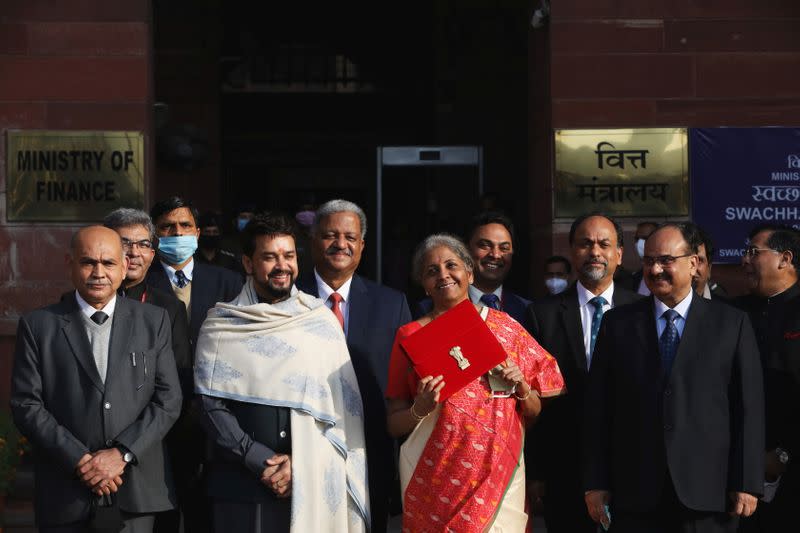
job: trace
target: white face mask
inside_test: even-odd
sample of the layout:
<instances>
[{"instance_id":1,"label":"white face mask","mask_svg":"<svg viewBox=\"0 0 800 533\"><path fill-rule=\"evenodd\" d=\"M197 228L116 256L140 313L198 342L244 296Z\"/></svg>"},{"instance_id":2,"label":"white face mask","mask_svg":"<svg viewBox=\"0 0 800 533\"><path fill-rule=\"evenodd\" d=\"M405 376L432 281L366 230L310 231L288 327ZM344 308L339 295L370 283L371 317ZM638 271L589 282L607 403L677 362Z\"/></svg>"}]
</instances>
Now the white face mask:
<instances>
[{"instance_id":1,"label":"white face mask","mask_svg":"<svg viewBox=\"0 0 800 533\"><path fill-rule=\"evenodd\" d=\"M557 278L549 278L545 280L545 285L549 292L553 295L558 294L562 292L566 289L568 285L568 281L562 278Z\"/></svg>"},{"instance_id":2,"label":"white face mask","mask_svg":"<svg viewBox=\"0 0 800 533\"><path fill-rule=\"evenodd\" d=\"M636 252L640 259L644 256L645 239L637 239L635 244Z\"/></svg>"}]
</instances>

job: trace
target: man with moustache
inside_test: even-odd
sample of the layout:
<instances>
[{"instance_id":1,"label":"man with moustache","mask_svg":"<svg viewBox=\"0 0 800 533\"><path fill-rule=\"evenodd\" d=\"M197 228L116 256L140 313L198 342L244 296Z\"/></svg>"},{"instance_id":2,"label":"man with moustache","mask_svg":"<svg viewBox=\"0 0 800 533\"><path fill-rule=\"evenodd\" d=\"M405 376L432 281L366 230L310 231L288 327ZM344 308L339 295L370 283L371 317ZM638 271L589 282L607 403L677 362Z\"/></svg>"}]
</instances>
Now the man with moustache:
<instances>
[{"instance_id":1,"label":"man with moustache","mask_svg":"<svg viewBox=\"0 0 800 533\"><path fill-rule=\"evenodd\" d=\"M155 228L149 215L145 211L129 208L118 208L107 215L103 222L104 226L117 232L122 239L123 248L128 259L128 268L117 295L157 306L167 310L172 328L172 346L183 396L182 413L166 438L180 508L187 507L196 483L197 474L194 470L200 462L199 453L201 448L197 445L199 428L193 422L189 413L193 391L193 362L189 338L189 331L185 305L171 293L148 285L145 278L155 256L156 243ZM180 521L180 510L157 514L154 529L156 533L177 531ZM191 525L195 519L192 513L186 512L187 530L192 530Z\"/></svg>"},{"instance_id":2,"label":"man with moustache","mask_svg":"<svg viewBox=\"0 0 800 533\"><path fill-rule=\"evenodd\" d=\"M531 302L507 289L503 285L511 270L514 251L514 223L505 215L497 211L486 211L480 213L473 218L466 234L467 245L476 267L474 273L474 280L469 289L469 296L473 303L490 307L505 312L530 331L530 325L526 311ZM430 298L425 298L417 305L416 316L420 317L430 312L432 305Z\"/></svg>"},{"instance_id":3,"label":"man with moustache","mask_svg":"<svg viewBox=\"0 0 800 533\"><path fill-rule=\"evenodd\" d=\"M231 304L219 303L210 311L197 344L196 389L201 396L201 417L215 448L208 476L208 489L213 502L215 531L250 533L300 531L367 531L370 510L366 496L366 463L361 400L341 325L320 300L297 290L293 285L298 272L294 224L282 214L255 215L242 232L243 265L249 277L240 295Z\"/></svg>"},{"instance_id":4,"label":"man with moustache","mask_svg":"<svg viewBox=\"0 0 800 533\"><path fill-rule=\"evenodd\" d=\"M800 476L795 462L800 454L800 409L798 402L800 395L800 287L798 283L798 268L800 264L800 236L796 230L785 226L769 224L756 227L751 232L742 262L750 293L734 302L748 313L754 326L764 371L766 431L766 466L764 496L755 514L741 523L740 532L777 532L793 530L795 508L800 496Z\"/></svg>"},{"instance_id":5,"label":"man with moustache","mask_svg":"<svg viewBox=\"0 0 800 533\"><path fill-rule=\"evenodd\" d=\"M746 314L722 302L700 298L692 289L692 279L696 272L699 237L689 224L663 223L646 241L643 259L645 280L653 296L608 311L602 319L586 388L583 449L586 507L592 519L617 533L735 532L739 516L750 516L757 506L757 496L763 492L764 406L762 375L755 337Z\"/></svg>"},{"instance_id":6,"label":"man with moustache","mask_svg":"<svg viewBox=\"0 0 800 533\"><path fill-rule=\"evenodd\" d=\"M355 273L362 255L367 227L366 215L360 207L349 201L338 199L324 203L317 211L312 229L312 255L314 259L314 272L299 279L297 288L324 300L338 320L346 336L347 344L356 374L365 410L364 416L368 455L369 490L372 513L371 532L382 532L386 530L390 492L395 486L395 475L393 445L386 428L385 395L392 344L397 328L412 320L405 296L399 292L366 279Z\"/></svg>"},{"instance_id":7,"label":"man with moustache","mask_svg":"<svg viewBox=\"0 0 800 533\"><path fill-rule=\"evenodd\" d=\"M179 197L172 197L155 204L150 213L158 238L158 255L161 267L150 269L146 278L148 285L173 293L186 307L189 320L190 341L194 347L200 328L208 310L217 302L230 300L238 294L242 287L242 278L232 271L213 265L200 263L194 260L193 255L197 249L200 231L197 225L198 213L191 203Z\"/></svg>"},{"instance_id":8,"label":"man with moustache","mask_svg":"<svg viewBox=\"0 0 800 533\"><path fill-rule=\"evenodd\" d=\"M75 232L66 261L76 291L58 303L29 313L20 319L12 375L11 408L16 426L34 447L36 523L40 532L79 533L88 529L96 506L118 511L126 532L151 532L155 513L174 508L175 495L162 440L180 413L181 393L171 347L169 315L163 309L116 296L128 264L119 235L110 229L94 225Z\"/></svg>"},{"instance_id":9,"label":"man with moustache","mask_svg":"<svg viewBox=\"0 0 800 533\"><path fill-rule=\"evenodd\" d=\"M572 224L569 235L572 265L577 274L578 281L562 293L534 301L528 310L532 336L556 358L564 378L568 394L553 400L529 435L527 455L531 463L529 478L537 481L530 486L535 497L542 497L547 528L549 533L595 533L596 526L586 511L579 457L582 442L593 437L582 432L584 390L596 337L603 314L611 308L631 303L640 298L637 294L616 284L613 278L623 254L623 233L619 223L603 214L589 214L577 218Z\"/></svg>"}]
</instances>

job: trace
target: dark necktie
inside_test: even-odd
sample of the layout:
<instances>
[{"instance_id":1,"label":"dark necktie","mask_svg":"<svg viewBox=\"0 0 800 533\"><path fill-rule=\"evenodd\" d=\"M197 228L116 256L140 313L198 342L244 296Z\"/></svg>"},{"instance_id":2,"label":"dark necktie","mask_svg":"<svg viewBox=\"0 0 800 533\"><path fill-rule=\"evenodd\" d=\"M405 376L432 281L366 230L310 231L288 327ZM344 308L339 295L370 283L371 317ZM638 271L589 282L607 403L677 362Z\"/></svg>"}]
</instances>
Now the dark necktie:
<instances>
[{"instance_id":1,"label":"dark necktie","mask_svg":"<svg viewBox=\"0 0 800 533\"><path fill-rule=\"evenodd\" d=\"M596 296L589 300L589 303L596 307L592 317L589 356L593 354L595 344L604 312L604 307L608 302L601 296Z\"/></svg>"},{"instance_id":2,"label":"dark necktie","mask_svg":"<svg viewBox=\"0 0 800 533\"><path fill-rule=\"evenodd\" d=\"M659 347L661 354L663 367L667 376L670 375L671 370L678 347L680 339L674 321L680 316L678 312L672 309L669 309L661 315L666 321L666 326L659 339Z\"/></svg>"},{"instance_id":3,"label":"dark necktie","mask_svg":"<svg viewBox=\"0 0 800 533\"><path fill-rule=\"evenodd\" d=\"M496 310L500 310L499 299L493 292L489 294L483 294L480 298L480 302L489 307Z\"/></svg>"},{"instance_id":4,"label":"dark necktie","mask_svg":"<svg viewBox=\"0 0 800 533\"><path fill-rule=\"evenodd\" d=\"M344 298L338 292L333 292L329 297L329 299L332 303L331 309L333 313L336 317L340 324L344 331L344 317L340 305Z\"/></svg>"},{"instance_id":5,"label":"dark necktie","mask_svg":"<svg viewBox=\"0 0 800 533\"><path fill-rule=\"evenodd\" d=\"M177 287L182 289L183 288L189 283L189 281L185 274L184 274L182 270L177 270L175 273Z\"/></svg>"},{"instance_id":6,"label":"dark necktie","mask_svg":"<svg viewBox=\"0 0 800 533\"><path fill-rule=\"evenodd\" d=\"M91 320L96 323L96 324L101 325L109 318L107 314L101 311L97 311L91 316Z\"/></svg>"}]
</instances>

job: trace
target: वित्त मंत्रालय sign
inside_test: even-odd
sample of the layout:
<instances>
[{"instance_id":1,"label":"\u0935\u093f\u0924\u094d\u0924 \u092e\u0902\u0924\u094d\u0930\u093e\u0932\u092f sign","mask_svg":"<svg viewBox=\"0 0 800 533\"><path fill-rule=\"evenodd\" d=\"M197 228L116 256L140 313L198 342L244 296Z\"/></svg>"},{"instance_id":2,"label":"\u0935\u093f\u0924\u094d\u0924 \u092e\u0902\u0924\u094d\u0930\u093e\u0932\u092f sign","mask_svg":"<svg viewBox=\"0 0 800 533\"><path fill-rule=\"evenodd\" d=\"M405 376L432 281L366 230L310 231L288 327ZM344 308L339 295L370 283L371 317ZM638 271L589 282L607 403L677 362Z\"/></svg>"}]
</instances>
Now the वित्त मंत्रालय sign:
<instances>
[{"instance_id":1,"label":"\u0935\u093f\u0924\u094d\u0924 \u092e\u0902\u0924\u094d\u0930\u093e\u0932\u092f sign","mask_svg":"<svg viewBox=\"0 0 800 533\"><path fill-rule=\"evenodd\" d=\"M686 216L689 210L687 128L636 128L599 130L587 129L555 130L554 214L556 218L573 218L589 212L600 211L612 216Z\"/></svg>"},{"instance_id":2,"label":"\u0935\u093f\u0924\u094d\u0924 \u092e\u0902\u0924\u094d\u0930\u093e\u0932\u092f sign","mask_svg":"<svg viewBox=\"0 0 800 533\"><path fill-rule=\"evenodd\" d=\"M12 222L52 222L63 221L78 222L99 221L109 212L118 207L142 208L144 204L144 150L142 133L129 131L68 131L12 130L7 132L6 168L7 201L7 221Z\"/></svg>"}]
</instances>

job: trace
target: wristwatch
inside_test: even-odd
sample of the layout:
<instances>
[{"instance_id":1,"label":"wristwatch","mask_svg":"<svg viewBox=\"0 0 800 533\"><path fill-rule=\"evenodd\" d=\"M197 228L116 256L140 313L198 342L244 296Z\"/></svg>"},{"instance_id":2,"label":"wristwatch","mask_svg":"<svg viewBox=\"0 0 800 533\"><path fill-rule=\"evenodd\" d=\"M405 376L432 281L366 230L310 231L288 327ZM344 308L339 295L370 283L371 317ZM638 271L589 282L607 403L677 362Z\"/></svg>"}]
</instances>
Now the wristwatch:
<instances>
[{"instance_id":1,"label":"wristwatch","mask_svg":"<svg viewBox=\"0 0 800 533\"><path fill-rule=\"evenodd\" d=\"M788 464L790 457L789 453L785 450L779 447L774 449L774 451L780 463L784 465Z\"/></svg>"},{"instance_id":2,"label":"wristwatch","mask_svg":"<svg viewBox=\"0 0 800 533\"><path fill-rule=\"evenodd\" d=\"M131 464L134 460L134 454L128 450L122 447L118 447L118 449L122 455L123 461L127 464Z\"/></svg>"}]
</instances>

